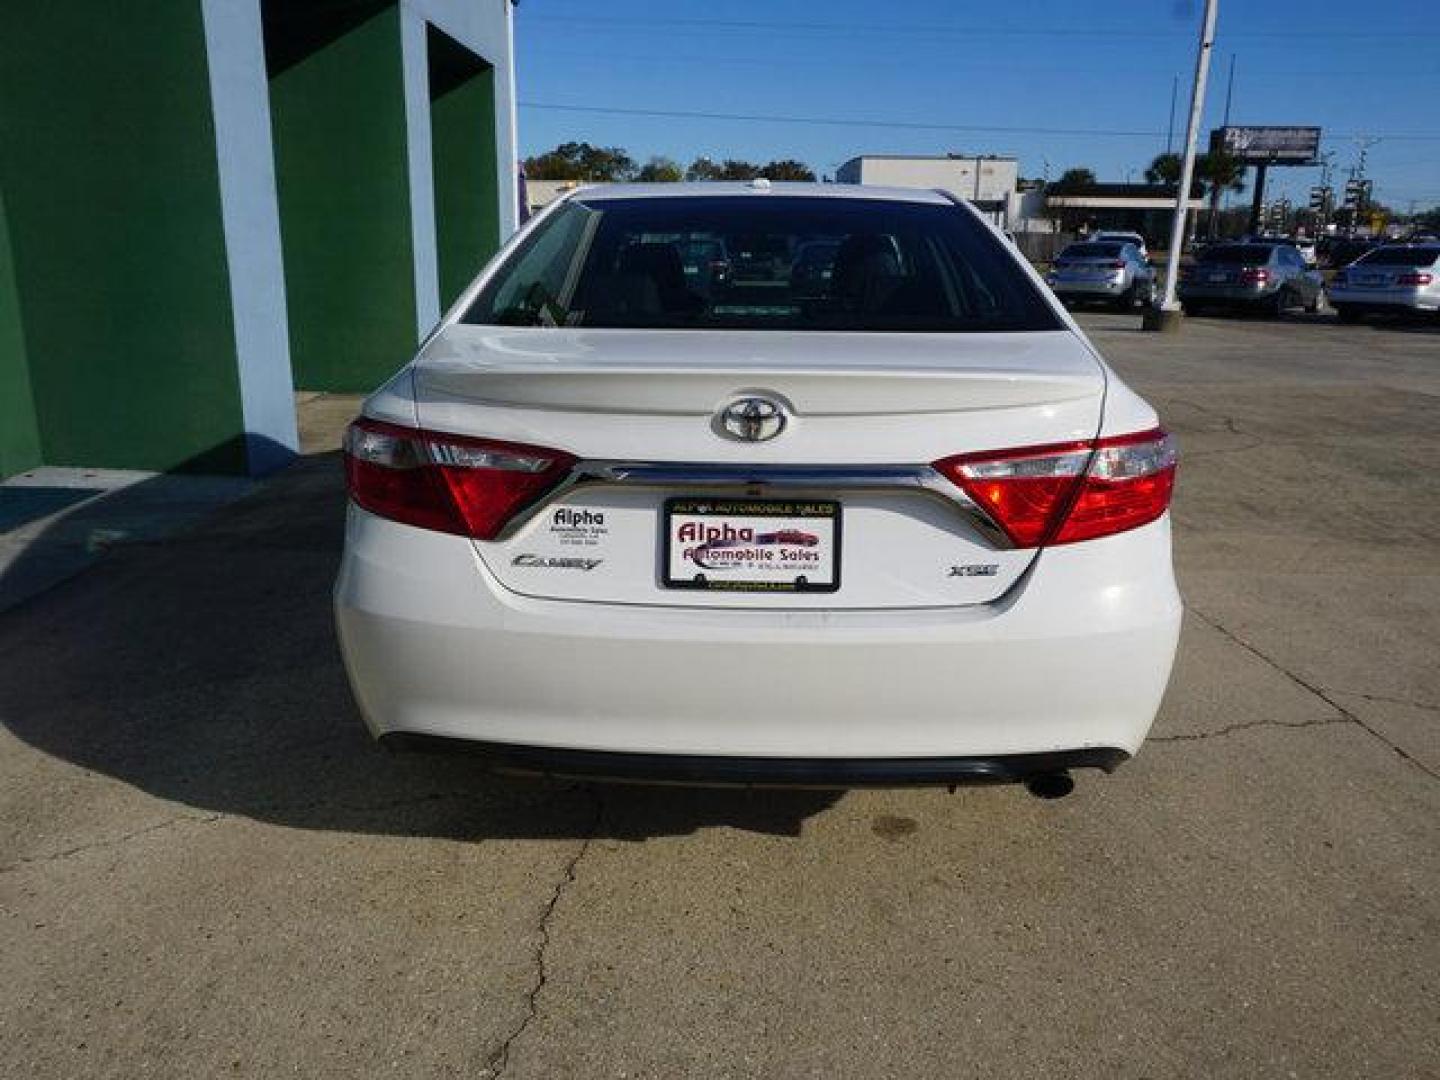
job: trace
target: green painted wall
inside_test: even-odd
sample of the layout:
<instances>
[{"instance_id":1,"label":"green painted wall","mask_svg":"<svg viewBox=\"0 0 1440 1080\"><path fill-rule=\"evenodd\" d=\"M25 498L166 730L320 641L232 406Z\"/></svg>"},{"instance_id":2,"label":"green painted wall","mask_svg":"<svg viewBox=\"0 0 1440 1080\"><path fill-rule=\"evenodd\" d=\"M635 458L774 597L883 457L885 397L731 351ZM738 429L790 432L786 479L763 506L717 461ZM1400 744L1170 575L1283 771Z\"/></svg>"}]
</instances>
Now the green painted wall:
<instances>
[{"instance_id":1,"label":"green painted wall","mask_svg":"<svg viewBox=\"0 0 1440 1080\"><path fill-rule=\"evenodd\" d=\"M495 127L494 69L474 59L475 72L431 99L432 148L440 305L442 310L450 305L500 245L498 162ZM432 88L435 84L436 36L432 30Z\"/></svg>"},{"instance_id":2,"label":"green painted wall","mask_svg":"<svg viewBox=\"0 0 1440 1080\"><path fill-rule=\"evenodd\" d=\"M201 12L198 0L148 0L142 11L106 0L7 0L0 42L0 183L9 219L9 239L41 451L46 463L163 469L237 470L244 467L243 433Z\"/></svg>"},{"instance_id":3,"label":"green painted wall","mask_svg":"<svg viewBox=\"0 0 1440 1080\"><path fill-rule=\"evenodd\" d=\"M270 93L293 366L296 386L310 390L369 391L410 358L417 341L399 14L392 6L271 76Z\"/></svg>"},{"instance_id":4,"label":"green painted wall","mask_svg":"<svg viewBox=\"0 0 1440 1080\"><path fill-rule=\"evenodd\" d=\"M0 479L24 471L41 463L41 448L28 367L17 282L12 258L3 189L0 189Z\"/></svg>"}]
</instances>

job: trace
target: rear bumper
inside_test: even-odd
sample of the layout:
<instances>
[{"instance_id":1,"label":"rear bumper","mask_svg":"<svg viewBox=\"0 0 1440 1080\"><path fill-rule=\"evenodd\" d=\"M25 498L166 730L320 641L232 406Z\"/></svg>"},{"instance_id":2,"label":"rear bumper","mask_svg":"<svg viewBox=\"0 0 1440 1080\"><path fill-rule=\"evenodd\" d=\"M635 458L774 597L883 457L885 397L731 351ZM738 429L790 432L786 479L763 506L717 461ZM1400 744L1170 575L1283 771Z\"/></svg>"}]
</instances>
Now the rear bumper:
<instances>
[{"instance_id":1,"label":"rear bumper","mask_svg":"<svg viewBox=\"0 0 1440 1080\"><path fill-rule=\"evenodd\" d=\"M861 759L726 757L602 752L480 742L396 731L380 736L381 745L398 752L457 753L476 757L500 772L640 783L666 783L725 786L878 787L1019 782L1072 769L1097 768L1110 773L1131 756L1122 750L1108 748L988 757L940 758L883 758Z\"/></svg>"},{"instance_id":2,"label":"rear bumper","mask_svg":"<svg viewBox=\"0 0 1440 1080\"><path fill-rule=\"evenodd\" d=\"M1280 286L1272 284L1261 287L1244 286L1235 284L1227 285L1186 284L1178 288L1177 295L1182 302L1187 300L1239 304L1259 302L1273 297Z\"/></svg>"},{"instance_id":3,"label":"rear bumper","mask_svg":"<svg viewBox=\"0 0 1440 1080\"><path fill-rule=\"evenodd\" d=\"M1105 297L1112 298L1123 295L1133 283L1127 280L1115 281L1073 281L1055 280L1048 283L1055 295L1081 298L1088 297L1101 298Z\"/></svg>"},{"instance_id":4,"label":"rear bumper","mask_svg":"<svg viewBox=\"0 0 1440 1080\"><path fill-rule=\"evenodd\" d=\"M376 736L403 733L529 748L730 759L860 760L994 758L1075 751L1136 752L1160 704L1175 652L1182 609L1172 574L1168 518L1116 537L1047 550L1004 599L971 607L877 611L713 609L538 600L508 591L493 578L467 540L387 522L352 507L335 601L342 652L362 714Z\"/></svg>"},{"instance_id":5,"label":"rear bumper","mask_svg":"<svg viewBox=\"0 0 1440 1080\"><path fill-rule=\"evenodd\" d=\"M1327 291L1331 306L1344 306L1364 311L1402 313L1440 310L1440 294L1429 295L1413 289L1368 289L1332 288Z\"/></svg>"}]
</instances>

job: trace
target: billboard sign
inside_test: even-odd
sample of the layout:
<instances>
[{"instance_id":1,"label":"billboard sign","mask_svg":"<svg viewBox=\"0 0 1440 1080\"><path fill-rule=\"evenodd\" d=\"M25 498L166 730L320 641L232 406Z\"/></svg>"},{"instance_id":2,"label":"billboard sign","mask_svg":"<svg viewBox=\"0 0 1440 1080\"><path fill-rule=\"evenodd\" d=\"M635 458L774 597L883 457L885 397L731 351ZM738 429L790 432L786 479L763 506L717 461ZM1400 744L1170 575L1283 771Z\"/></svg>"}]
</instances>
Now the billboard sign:
<instances>
[{"instance_id":1,"label":"billboard sign","mask_svg":"<svg viewBox=\"0 0 1440 1080\"><path fill-rule=\"evenodd\" d=\"M1227 126L1212 131L1211 140L1212 147L1244 164L1256 164L1301 165L1314 163L1318 157L1321 132L1319 127L1251 126Z\"/></svg>"}]
</instances>

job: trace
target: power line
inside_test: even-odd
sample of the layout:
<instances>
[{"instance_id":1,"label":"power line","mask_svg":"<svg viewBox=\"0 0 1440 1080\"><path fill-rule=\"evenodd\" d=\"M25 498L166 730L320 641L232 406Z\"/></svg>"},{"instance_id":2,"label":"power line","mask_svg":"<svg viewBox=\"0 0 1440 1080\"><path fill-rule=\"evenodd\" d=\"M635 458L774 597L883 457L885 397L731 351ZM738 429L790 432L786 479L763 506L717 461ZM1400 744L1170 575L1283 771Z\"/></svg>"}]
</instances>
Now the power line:
<instances>
[{"instance_id":1,"label":"power line","mask_svg":"<svg viewBox=\"0 0 1440 1080\"><path fill-rule=\"evenodd\" d=\"M663 118L782 123L799 125L988 133L1001 134L1064 135L1103 137L1161 138L1164 131L933 123L888 119L861 119L846 117L823 117L768 114L672 110L580 105L550 102L519 101L517 106L527 109L591 114ZM1375 133L1388 141L1440 141L1440 133L1383 133ZM1351 138L1348 133L1330 133L1331 138Z\"/></svg>"},{"instance_id":2,"label":"power line","mask_svg":"<svg viewBox=\"0 0 1440 1080\"><path fill-rule=\"evenodd\" d=\"M1189 33L1183 30L1138 30L1127 28L1067 28L972 26L959 26L952 24L830 22L779 20L769 21L747 20L613 17L528 14L521 17L526 20L622 28L666 26L687 29L697 28L797 32L927 35L957 35L994 38L1055 37L1064 38L1087 37L1141 39L1170 38L1189 38ZM1341 39L1348 40L1369 39L1393 41L1440 38L1440 33L1407 30L1386 32L1318 31L1227 31L1226 39L1269 39L1296 40Z\"/></svg>"},{"instance_id":3,"label":"power line","mask_svg":"<svg viewBox=\"0 0 1440 1080\"><path fill-rule=\"evenodd\" d=\"M867 120L851 118L650 109L575 105L545 102L518 101L519 108L580 113L667 118L781 123L801 125L880 128L1009 134L1071 135L1102 137L1152 138L1164 134L1156 131L954 124L879 119Z\"/></svg>"},{"instance_id":4,"label":"power line","mask_svg":"<svg viewBox=\"0 0 1440 1080\"><path fill-rule=\"evenodd\" d=\"M700 64L755 66L769 68L802 66L834 69L835 60L822 57L782 57L748 56L725 53L617 53L606 51L540 48L535 50L547 58L585 59L609 66L622 63L679 64L687 67ZM1342 77L1394 78L1414 81L1413 72L1400 68L1376 71L1309 68L1303 69L1267 68L1250 76L1257 81L1311 77L1331 80ZM1034 63L1018 63L1011 59L996 59L979 62L965 60L963 70L1055 73L1054 62ZM867 67L911 71L915 66L915 60L886 60L867 57L864 62ZM1170 74L1172 66L1158 65L1153 67L1130 66L1126 69L1132 74Z\"/></svg>"}]
</instances>

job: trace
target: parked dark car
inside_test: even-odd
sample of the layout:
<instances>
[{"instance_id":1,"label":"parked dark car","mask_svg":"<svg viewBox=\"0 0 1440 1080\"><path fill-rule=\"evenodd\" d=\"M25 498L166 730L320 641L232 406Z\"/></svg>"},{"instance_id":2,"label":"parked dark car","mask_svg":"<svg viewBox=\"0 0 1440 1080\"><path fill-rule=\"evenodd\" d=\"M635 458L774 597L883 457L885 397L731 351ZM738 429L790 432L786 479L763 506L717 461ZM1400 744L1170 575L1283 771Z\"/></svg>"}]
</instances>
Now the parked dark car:
<instances>
[{"instance_id":1,"label":"parked dark car","mask_svg":"<svg viewBox=\"0 0 1440 1080\"><path fill-rule=\"evenodd\" d=\"M1203 251L1192 264L1181 268L1178 293L1184 309L1189 315L1220 306L1245 308L1277 316L1289 307L1302 306L1309 312L1317 311L1323 292L1323 278L1292 245L1276 243L1217 244Z\"/></svg>"}]
</instances>

